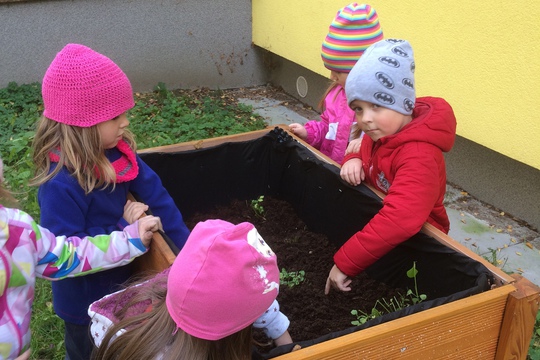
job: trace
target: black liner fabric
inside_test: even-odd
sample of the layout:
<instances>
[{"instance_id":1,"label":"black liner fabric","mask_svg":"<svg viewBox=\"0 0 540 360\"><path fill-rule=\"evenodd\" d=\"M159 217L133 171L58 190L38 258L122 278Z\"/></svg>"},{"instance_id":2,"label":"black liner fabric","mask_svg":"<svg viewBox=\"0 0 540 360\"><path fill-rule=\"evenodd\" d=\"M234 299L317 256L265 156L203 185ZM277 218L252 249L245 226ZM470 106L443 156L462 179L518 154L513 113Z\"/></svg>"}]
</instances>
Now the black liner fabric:
<instances>
[{"instance_id":1,"label":"black liner fabric","mask_svg":"<svg viewBox=\"0 0 540 360\"><path fill-rule=\"evenodd\" d=\"M232 199L249 200L262 195L269 195L286 200L292 205L311 231L323 233L339 247L369 221L382 206L382 200L364 185L352 187L341 180L338 168L317 158L312 151L296 141L279 127L260 138L242 142L226 143L211 148L172 153L145 153L141 155L145 162L159 174L165 186L185 216L207 209L211 206L230 203ZM297 342L304 347L356 331L488 290L493 282L492 274L483 265L456 251L443 245L426 234L419 233L390 252L366 270L369 276L390 286L402 288L414 288L413 280L404 276L415 261L418 272L417 278L418 286L430 300L372 320L360 326L329 334L314 340ZM270 358L289 352L295 344L277 347L263 357Z\"/></svg>"}]
</instances>

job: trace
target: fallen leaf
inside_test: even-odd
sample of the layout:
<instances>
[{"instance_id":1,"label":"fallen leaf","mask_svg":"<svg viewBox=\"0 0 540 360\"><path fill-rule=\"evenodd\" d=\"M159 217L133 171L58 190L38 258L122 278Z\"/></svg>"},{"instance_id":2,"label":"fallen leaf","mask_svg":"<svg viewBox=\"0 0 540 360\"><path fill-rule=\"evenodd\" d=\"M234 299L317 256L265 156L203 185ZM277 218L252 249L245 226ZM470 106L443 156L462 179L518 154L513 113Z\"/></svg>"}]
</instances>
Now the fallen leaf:
<instances>
[{"instance_id":1,"label":"fallen leaf","mask_svg":"<svg viewBox=\"0 0 540 360\"><path fill-rule=\"evenodd\" d=\"M468 241L472 239L470 238L465 238L464 240Z\"/></svg>"},{"instance_id":2,"label":"fallen leaf","mask_svg":"<svg viewBox=\"0 0 540 360\"><path fill-rule=\"evenodd\" d=\"M466 220L465 219L461 219L461 222L465 224L466 224Z\"/></svg>"},{"instance_id":3,"label":"fallen leaf","mask_svg":"<svg viewBox=\"0 0 540 360\"><path fill-rule=\"evenodd\" d=\"M500 215L503 216L506 214L503 212L501 212Z\"/></svg>"},{"instance_id":4,"label":"fallen leaf","mask_svg":"<svg viewBox=\"0 0 540 360\"><path fill-rule=\"evenodd\" d=\"M504 231L501 229L496 229L497 234L498 233L502 233Z\"/></svg>"},{"instance_id":5,"label":"fallen leaf","mask_svg":"<svg viewBox=\"0 0 540 360\"><path fill-rule=\"evenodd\" d=\"M523 254L520 252L516 252L516 255L520 256Z\"/></svg>"},{"instance_id":6,"label":"fallen leaf","mask_svg":"<svg viewBox=\"0 0 540 360\"><path fill-rule=\"evenodd\" d=\"M516 243L516 240L513 238L511 238L510 241L514 243Z\"/></svg>"},{"instance_id":7,"label":"fallen leaf","mask_svg":"<svg viewBox=\"0 0 540 360\"><path fill-rule=\"evenodd\" d=\"M466 196L468 196L468 193L464 191L461 191L461 195Z\"/></svg>"},{"instance_id":8,"label":"fallen leaf","mask_svg":"<svg viewBox=\"0 0 540 360\"><path fill-rule=\"evenodd\" d=\"M532 244L530 242L526 242L525 245L531 249L533 249L534 248Z\"/></svg>"}]
</instances>

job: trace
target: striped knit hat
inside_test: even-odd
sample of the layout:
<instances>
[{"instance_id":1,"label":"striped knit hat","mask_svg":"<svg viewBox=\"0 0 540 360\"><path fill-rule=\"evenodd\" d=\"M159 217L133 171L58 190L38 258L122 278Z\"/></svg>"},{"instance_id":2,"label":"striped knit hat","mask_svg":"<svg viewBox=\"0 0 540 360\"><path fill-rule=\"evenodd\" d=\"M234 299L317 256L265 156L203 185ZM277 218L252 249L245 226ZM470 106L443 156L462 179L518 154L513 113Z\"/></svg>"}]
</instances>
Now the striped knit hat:
<instances>
[{"instance_id":1,"label":"striped knit hat","mask_svg":"<svg viewBox=\"0 0 540 360\"><path fill-rule=\"evenodd\" d=\"M68 44L57 54L44 75L42 86L42 93L44 105L44 116L58 122L77 127L89 127L114 118L134 107L133 91L129 80L123 71L109 58L83 45L75 44Z\"/></svg>"},{"instance_id":2,"label":"striped knit hat","mask_svg":"<svg viewBox=\"0 0 540 360\"><path fill-rule=\"evenodd\" d=\"M322 50L321 55L325 67L332 71L349 73L358 59L368 47L383 38L383 33L379 23L378 16L374 8L366 4L362 4L352 3L339 10L335 18L329 28L329 32L322 45Z\"/></svg>"}]
</instances>

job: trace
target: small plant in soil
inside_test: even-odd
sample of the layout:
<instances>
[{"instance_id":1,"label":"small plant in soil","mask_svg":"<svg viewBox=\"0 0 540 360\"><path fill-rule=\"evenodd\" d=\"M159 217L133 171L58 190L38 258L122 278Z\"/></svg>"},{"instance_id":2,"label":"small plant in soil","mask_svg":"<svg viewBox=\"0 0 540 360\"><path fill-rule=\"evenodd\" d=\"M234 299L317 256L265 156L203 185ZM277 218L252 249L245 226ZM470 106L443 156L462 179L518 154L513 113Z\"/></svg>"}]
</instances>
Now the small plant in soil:
<instances>
[{"instance_id":1,"label":"small plant in soil","mask_svg":"<svg viewBox=\"0 0 540 360\"><path fill-rule=\"evenodd\" d=\"M264 207L263 206L264 196L262 195L257 198L258 199L251 200L251 207L257 216L258 216L264 219L265 211Z\"/></svg>"},{"instance_id":2,"label":"small plant in soil","mask_svg":"<svg viewBox=\"0 0 540 360\"><path fill-rule=\"evenodd\" d=\"M351 310L351 314L356 317L356 320L351 321L351 324L356 326L361 325L369 321L385 314L398 311L408 306L418 304L427 299L427 295L419 293L417 285L417 277L418 271L416 267L416 262L413 262L412 268L407 271L407 277L408 277L414 280L414 290L408 289L405 296L399 294L388 299L384 298L377 300L370 313L355 309Z\"/></svg>"},{"instance_id":3,"label":"small plant in soil","mask_svg":"<svg viewBox=\"0 0 540 360\"><path fill-rule=\"evenodd\" d=\"M283 267L280 273L280 284L285 285L291 288L298 285L304 281L305 279L305 271L302 270L298 271L293 271L289 272L284 268Z\"/></svg>"}]
</instances>

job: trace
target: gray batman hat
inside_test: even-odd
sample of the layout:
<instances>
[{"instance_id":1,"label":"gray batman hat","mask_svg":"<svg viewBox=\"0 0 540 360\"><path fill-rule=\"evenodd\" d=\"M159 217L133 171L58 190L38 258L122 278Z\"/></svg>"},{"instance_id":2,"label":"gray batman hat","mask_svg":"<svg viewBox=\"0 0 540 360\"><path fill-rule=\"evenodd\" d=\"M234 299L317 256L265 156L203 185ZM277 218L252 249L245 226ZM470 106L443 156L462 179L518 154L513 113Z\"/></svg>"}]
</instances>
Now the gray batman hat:
<instances>
[{"instance_id":1,"label":"gray batman hat","mask_svg":"<svg viewBox=\"0 0 540 360\"><path fill-rule=\"evenodd\" d=\"M368 48L353 67L347 78L345 88L348 104L355 100L360 100L376 104L396 111L406 115L412 114L416 98L414 84L414 73L415 67L413 51L408 41L396 39L386 39L377 42Z\"/></svg>"}]
</instances>

